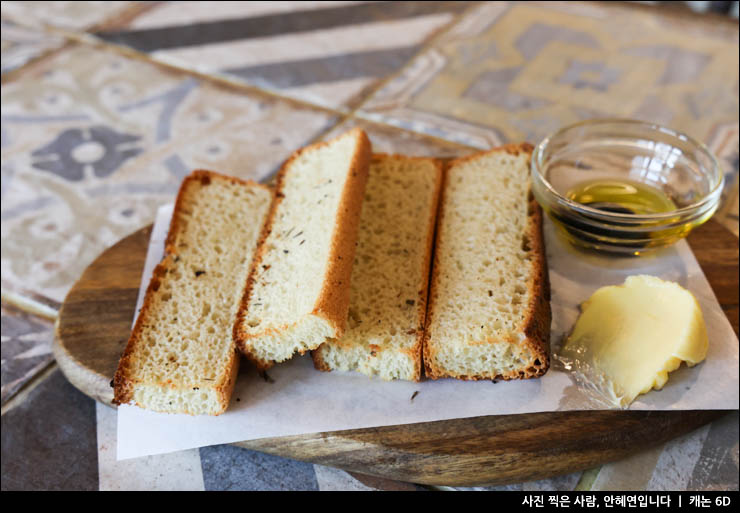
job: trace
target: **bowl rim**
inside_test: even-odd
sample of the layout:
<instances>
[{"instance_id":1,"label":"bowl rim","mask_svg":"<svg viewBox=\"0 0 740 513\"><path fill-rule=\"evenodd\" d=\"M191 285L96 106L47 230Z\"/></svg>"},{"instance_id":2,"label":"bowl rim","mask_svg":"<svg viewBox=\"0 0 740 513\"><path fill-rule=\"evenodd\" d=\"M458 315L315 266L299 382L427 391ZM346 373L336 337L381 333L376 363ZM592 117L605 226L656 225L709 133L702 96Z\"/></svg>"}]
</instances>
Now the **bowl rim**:
<instances>
[{"instance_id":1,"label":"bowl rim","mask_svg":"<svg viewBox=\"0 0 740 513\"><path fill-rule=\"evenodd\" d=\"M547 135L533 149L530 165L530 169L532 176L543 184L548 192L559 202L574 210L602 219L619 219L625 221L652 221L671 218L688 214L694 214L708 203L713 203L707 208L711 208L719 201L719 197L724 185L725 178L718 160L705 144L682 132L677 131L656 123L626 118L593 118L564 126ZM684 207L667 212L646 215L640 214L629 214L610 212L593 208L571 200L557 192L541 172L538 157L542 155L549 142L555 137L566 131L577 127L604 124L639 125L655 131L661 132L685 141L694 146L709 157L713 169L718 177L716 185L698 201Z\"/></svg>"}]
</instances>

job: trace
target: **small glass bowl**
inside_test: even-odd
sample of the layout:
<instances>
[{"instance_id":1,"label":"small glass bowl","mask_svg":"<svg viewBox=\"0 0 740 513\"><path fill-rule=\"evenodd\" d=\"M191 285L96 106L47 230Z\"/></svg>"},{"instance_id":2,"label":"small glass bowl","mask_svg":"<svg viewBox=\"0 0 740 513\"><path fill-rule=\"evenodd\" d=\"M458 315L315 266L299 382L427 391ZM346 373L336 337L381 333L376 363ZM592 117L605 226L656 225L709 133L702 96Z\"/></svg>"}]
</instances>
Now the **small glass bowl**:
<instances>
[{"instance_id":1,"label":"small glass bowl","mask_svg":"<svg viewBox=\"0 0 740 513\"><path fill-rule=\"evenodd\" d=\"M578 246L609 252L638 255L650 250L667 246L679 240L712 216L719 204L724 178L716 159L704 145L683 134L658 125L633 120L599 119L582 122L563 128L542 140L535 148L531 160L532 188L535 198L567 238ZM671 211L644 215L590 207L567 198L568 193L582 183L602 180L639 182L657 189L671 199L677 208Z\"/></svg>"}]
</instances>

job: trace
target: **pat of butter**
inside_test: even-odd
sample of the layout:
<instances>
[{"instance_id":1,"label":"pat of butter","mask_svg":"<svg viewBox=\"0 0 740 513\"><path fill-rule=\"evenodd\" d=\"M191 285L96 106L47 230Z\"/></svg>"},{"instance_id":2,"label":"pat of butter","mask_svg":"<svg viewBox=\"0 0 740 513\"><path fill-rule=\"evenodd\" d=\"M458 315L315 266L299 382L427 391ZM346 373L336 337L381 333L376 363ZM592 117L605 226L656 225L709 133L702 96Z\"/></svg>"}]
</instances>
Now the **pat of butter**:
<instances>
[{"instance_id":1,"label":"pat of butter","mask_svg":"<svg viewBox=\"0 0 740 513\"><path fill-rule=\"evenodd\" d=\"M597 379L597 389L606 387L611 400L619 406L626 407L639 395L664 386L668 379L668 373L678 368L683 360L692 367L706 358L708 342L705 324L699 304L691 293L675 283L644 275L629 276L623 285L599 288L582 306L582 313L561 352L562 358L569 361L588 378Z\"/></svg>"}]
</instances>

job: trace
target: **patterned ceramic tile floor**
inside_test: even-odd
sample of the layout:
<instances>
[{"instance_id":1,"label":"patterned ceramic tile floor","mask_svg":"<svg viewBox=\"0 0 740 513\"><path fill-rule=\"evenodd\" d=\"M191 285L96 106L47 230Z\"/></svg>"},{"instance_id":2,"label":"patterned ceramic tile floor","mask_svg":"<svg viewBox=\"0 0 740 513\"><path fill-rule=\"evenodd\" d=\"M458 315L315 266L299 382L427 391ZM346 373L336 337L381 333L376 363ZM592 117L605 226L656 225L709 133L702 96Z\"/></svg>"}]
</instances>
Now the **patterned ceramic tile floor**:
<instances>
[{"instance_id":1,"label":"patterned ceramic tile floor","mask_svg":"<svg viewBox=\"0 0 740 513\"><path fill-rule=\"evenodd\" d=\"M15 307L3 303L1 319L2 345L2 371L1 375L2 387L1 399L3 405L20 390L24 384L38 374L53 362L52 350L53 324L46 319L29 314Z\"/></svg>"},{"instance_id":2,"label":"patterned ceramic tile floor","mask_svg":"<svg viewBox=\"0 0 740 513\"><path fill-rule=\"evenodd\" d=\"M0 24L2 39L2 63L1 70L2 74L9 72L46 53L59 48L64 44L65 40L58 36L52 35L41 30L20 26L10 20L2 18Z\"/></svg>"},{"instance_id":3,"label":"patterned ceramic tile floor","mask_svg":"<svg viewBox=\"0 0 740 513\"><path fill-rule=\"evenodd\" d=\"M14 20L24 24L40 28L48 26L77 30L83 30L91 28L109 19L113 19L124 14L126 10L144 2L118 1L39 1L35 2L21 1L4 1L0 12L3 18Z\"/></svg>"},{"instance_id":4,"label":"patterned ceramic tile floor","mask_svg":"<svg viewBox=\"0 0 740 513\"><path fill-rule=\"evenodd\" d=\"M495 2L478 5L379 91L360 106L361 116L482 148L506 142L524 140L536 142L563 125L594 117L615 117L641 119L664 124L706 142L724 161L729 193L737 173L738 93L738 31L736 22L698 21L692 24L692 38L686 38L686 26L661 14L636 16L633 10L617 3L543 2L515 3Z\"/></svg>"},{"instance_id":5,"label":"patterned ceramic tile floor","mask_svg":"<svg viewBox=\"0 0 740 513\"><path fill-rule=\"evenodd\" d=\"M71 385L57 368L26 395L23 401L2 413L2 444L2 490L97 490L98 484L95 407L95 401L85 396Z\"/></svg>"},{"instance_id":6,"label":"patterned ceramic tile floor","mask_svg":"<svg viewBox=\"0 0 740 513\"><path fill-rule=\"evenodd\" d=\"M375 83L403 66L408 59L419 52L428 39L451 23L457 14L465 10L471 2L421 2L400 1L375 3L355 2L284 2L275 7L265 2L191 3L184 7L180 4L163 2L124 26L117 26L98 33L99 37L110 42L128 46L162 60L209 73L221 73L248 83L337 108L351 106L363 97Z\"/></svg>"},{"instance_id":7,"label":"patterned ceramic tile floor","mask_svg":"<svg viewBox=\"0 0 740 513\"><path fill-rule=\"evenodd\" d=\"M152 220L156 207L171 200L183 175L201 166L256 180L268 178L293 149L361 125L378 151L452 158L524 137L533 142L561 124L596 116L631 116L665 123L704 140L720 159L728 180L718 219L738 234L738 22L599 2L518 3L514 2L10 2L0 8L2 27L2 489L162 489L417 490L421 487L224 446L120 462L114 460L116 411L87 399L64 379L49 354L55 312L81 271L106 247ZM738 417L736 411L708 426L635 457L585 472L502 488L519 490L738 489Z\"/></svg>"},{"instance_id":8,"label":"patterned ceramic tile floor","mask_svg":"<svg viewBox=\"0 0 740 513\"><path fill-rule=\"evenodd\" d=\"M336 120L324 111L289 105L265 95L236 92L93 47L77 45L24 69L23 75L3 86L2 288L23 292L30 291L60 303L73 282L102 250L151 220L158 207L171 200L185 174L196 168L210 168L245 178L262 179L272 174L294 149L311 141Z\"/></svg>"}]
</instances>

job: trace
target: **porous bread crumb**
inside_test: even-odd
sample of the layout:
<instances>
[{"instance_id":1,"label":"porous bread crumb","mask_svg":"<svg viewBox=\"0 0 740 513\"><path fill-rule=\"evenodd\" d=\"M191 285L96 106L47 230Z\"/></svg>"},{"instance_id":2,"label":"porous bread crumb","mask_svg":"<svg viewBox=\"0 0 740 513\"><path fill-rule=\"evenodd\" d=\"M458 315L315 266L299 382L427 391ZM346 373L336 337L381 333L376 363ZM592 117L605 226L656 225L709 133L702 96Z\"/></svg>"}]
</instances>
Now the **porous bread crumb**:
<instances>
[{"instance_id":1,"label":"porous bread crumb","mask_svg":"<svg viewBox=\"0 0 740 513\"><path fill-rule=\"evenodd\" d=\"M429 266L437 203L442 177L441 163L432 159L382 155L376 155L371 162L358 233L358 246L352 271L349 313L347 330L341 338L327 341L312 353L316 367L322 370L353 370L387 380L398 379L419 381L421 373L421 343L425 313Z\"/></svg>"},{"instance_id":2,"label":"porous bread crumb","mask_svg":"<svg viewBox=\"0 0 740 513\"><path fill-rule=\"evenodd\" d=\"M340 336L346 323L352 262L354 257L357 228L370 154L370 144L363 131L355 129L331 141L310 146L301 150L288 160L278 176L277 197L268 221L268 230L260 247L255 267L249 278L234 332L240 350L263 370L294 355L317 347L328 338Z\"/></svg>"},{"instance_id":3,"label":"porous bread crumb","mask_svg":"<svg viewBox=\"0 0 740 513\"><path fill-rule=\"evenodd\" d=\"M141 407L162 412L217 415L227 408L239 361L231 335L243 288L273 195L266 187L205 171L196 171L187 177L181 186L170 227L164 260L155 268L142 309L114 379L116 403L127 403L132 400Z\"/></svg>"},{"instance_id":4,"label":"porous bread crumb","mask_svg":"<svg viewBox=\"0 0 740 513\"><path fill-rule=\"evenodd\" d=\"M549 289L541 230L541 211L530 193L529 170L530 146L509 146L455 161L447 169L437 234L424 348L424 360L427 377L453 377L464 379L512 379L541 376L549 366L549 328L550 322Z\"/></svg>"}]
</instances>

